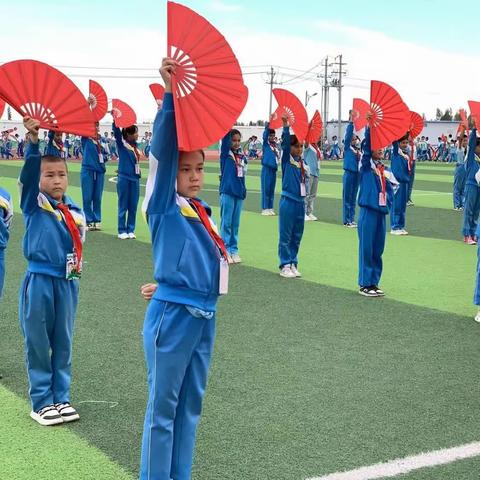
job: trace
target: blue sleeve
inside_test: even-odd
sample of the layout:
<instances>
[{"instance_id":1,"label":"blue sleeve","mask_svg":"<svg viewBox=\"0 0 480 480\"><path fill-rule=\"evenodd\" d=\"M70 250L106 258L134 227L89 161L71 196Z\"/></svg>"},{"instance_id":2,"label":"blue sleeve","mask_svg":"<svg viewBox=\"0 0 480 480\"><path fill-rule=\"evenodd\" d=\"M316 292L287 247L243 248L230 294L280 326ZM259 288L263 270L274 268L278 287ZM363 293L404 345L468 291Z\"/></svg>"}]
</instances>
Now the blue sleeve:
<instances>
[{"instance_id":1,"label":"blue sleeve","mask_svg":"<svg viewBox=\"0 0 480 480\"><path fill-rule=\"evenodd\" d=\"M220 162L220 166L221 174L223 174L225 162L228 160L229 154L231 147L231 135L230 130L223 138L221 143Z\"/></svg>"},{"instance_id":2,"label":"blue sleeve","mask_svg":"<svg viewBox=\"0 0 480 480\"><path fill-rule=\"evenodd\" d=\"M29 143L25 155L25 161L19 177L20 195L20 206L23 213L28 215L34 212L38 205L38 200L40 176L41 157L39 149L39 143Z\"/></svg>"},{"instance_id":3,"label":"blue sleeve","mask_svg":"<svg viewBox=\"0 0 480 480\"><path fill-rule=\"evenodd\" d=\"M354 127L353 122L350 122L347 127L345 134L344 140L345 148L350 147L353 136L354 131Z\"/></svg>"},{"instance_id":4,"label":"blue sleeve","mask_svg":"<svg viewBox=\"0 0 480 480\"><path fill-rule=\"evenodd\" d=\"M283 128L282 135L282 140L281 144L282 150L282 170L283 170L290 160L290 133L289 128L288 126Z\"/></svg>"},{"instance_id":5,"label":"blue sleeve","mask_svg":"<svg viewBox=\"0 0 480 480\"><path fill-rule=\"evenodd\" d=\"M473 162L475 158L476 138L476 132L477 132L476 128L473 128L470 133L468 145L468 152L467 156L465 160L465 165L469 164Z\"/></svg>"},{"instance_id":6,"label":"blue sleeve","mask_svg":"<svg viewBox=\"0 0 480 480\"><path fill-rule=\"evenodd\" d=\"M265 126L263 133L263 145L265 146L268 142L268 140L269 122L267 122L266 121Z\"/></svg>"},{"instance_id":7,"label":"blue sleeve","mask_svg":"<svg viewBox=\"0 0 480 480\"><path fill-rule=\"evenodd\" d=\"M370 129L367 127L365 130L365 136L363 148L363 154L361 160L361 168L364 169L370 169L371 167L371 160L372 154L371 150Z\"/></svg>"},{"instance_id":8,"label":"blue sleeve","mask_svg":"<svg viewBox=\"0 0 480 480\"><path fill-rule=\"evenodd\" d=\"M114 135L117 145L118 148L122 148L124 147L123 143L123 139L121 131L115 124L113 121L112 126L112 130L114 133Z\"/></svg>"},{"instance_id":9,"label":"blue sleeve","mask_svg":"<svg viewBox=\"0 0 480 480\"><path fill-rule=\"evenodd\" d=\"M151 149L150 153L158 163L155 177L155 181L152 193L148 203L147 214L162 214L166 212L176 205L176 180L178 168L178 161L179 153L177 143L174 106L172 93L165 93L162 109L157 114L152 131Z\"/></svg>"},{"instance_id":10,"label":"blue sleeve","mask_svg":"<svg viewBox=\"0 0 480 480\"><path fill-rule=\"evenodd\" d=\"M399 156L399 143L398 141L394 141L392 145L393 147L393 155Z\"/></svg>"}]
</instances>

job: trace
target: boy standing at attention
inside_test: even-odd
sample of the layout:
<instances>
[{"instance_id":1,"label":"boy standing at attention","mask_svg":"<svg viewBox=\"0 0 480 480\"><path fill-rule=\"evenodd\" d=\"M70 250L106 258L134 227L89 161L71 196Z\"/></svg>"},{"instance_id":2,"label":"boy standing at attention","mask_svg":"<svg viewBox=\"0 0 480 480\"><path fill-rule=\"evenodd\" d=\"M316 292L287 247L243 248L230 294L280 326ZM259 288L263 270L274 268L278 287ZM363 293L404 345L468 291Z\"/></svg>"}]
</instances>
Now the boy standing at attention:
<instances>
[{"instance_id":1,"label":"boy standing at attention","mask_svg":"<svg viewBox=\"0 0 480 480\"><path fill-rule=\"evenodd\" d=\"M19 304L20 324L25 343L27 370L30 388L29 393L32 405L31 418L45 426L78 420L79 414L70 404L71 363L73 330L78 298L78 282L82 268L82 246L85 230L85 219L82 211L65 195L68 184L68 173L65 159L55 156L40 156L38 134L40 121L25 116L23 125L31 135L19 181L21 207L25 224L25 234L23 242L24 254L28 262L27 270L20 289Z\"/></svg>"}]
</instances>

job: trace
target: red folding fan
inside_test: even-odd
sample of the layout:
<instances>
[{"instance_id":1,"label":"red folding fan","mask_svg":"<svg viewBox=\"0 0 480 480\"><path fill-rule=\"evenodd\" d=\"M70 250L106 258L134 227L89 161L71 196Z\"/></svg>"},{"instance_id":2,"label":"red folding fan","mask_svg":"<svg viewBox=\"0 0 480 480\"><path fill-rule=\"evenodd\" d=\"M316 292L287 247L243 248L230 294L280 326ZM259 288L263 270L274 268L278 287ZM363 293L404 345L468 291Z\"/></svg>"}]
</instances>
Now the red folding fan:
<instances>
[{"instance_id":1,"label":"red folding fan","mask_svg":"<svg viewBox=\"0 0 480 480\"><path fill-rule=\"evenodd\" d=\"M414 139L421 133L424 127L424 124L423 119L418 113L411 111L410 114L410 125L408 130L409 130L411 138Z\"/></svg>"},{"instance_id":2,"label":"red folding fan","mask_svg":"<svg viewBox=\"0 0 480 480\"><path fill-rule=\"evenodd\" d=\"M316 144L318 141L321 135L323 127L323 124L320 113L316 110L309 124L307 135L305 141L309 143Z\"/></svg>"},{"instance_id":3,"label":"red folding fan","mask_svg":"<svg viewBox=\"0 0 480 480\"><path fill-rule=\"evenodd\" d=\"M165 89L161 84L155 83L153 83L149 85L149 87L155 99L158 106L162 106L163 100Z\"/></svg>"},{"instance_id":4,"label":"red folding fan","mask_svg":"<svg viewBox=\"0 0 480 480\"><path fill-rule=\"evenodd\" d=\"M370 113L371 117L369 123L371 130L371 146L372 150L380 149L385 147L406 134L410 125L410 111L396 90L384 82L373 80L371 82Z\"/></svg>"},{"instance_id":5,"label":"red folding fan","mask_svg":"<svg viewBox=\"0 0 480 480\"><path fill-rule=\"evenodd\" d=\"M0 65L0 96L22 116L29 116L40 121L41 128L70 133L85 136L95 136L94 120L87 102L81 92L71 80L58 70L44 63L32 60L18 60Z\"/></svg>"},{"instance_id":6,"label":"red folding fan","mask_svg":"<svg viewBox=\"0 0 480 480\"><path fill-rule=\"evenodd\" d=\"M367 101L359 98L353 98L352 115L352 120L354 124L355 131L360 132L367 124L367 114L370 110L370 106Z\"/></svg>"},{"instance_id":7,"label":"red folding fan","mask_svg":"<svg viewBox=\"0 0 480 480\"><path fill-rule=\"evenodd\" d=\"M470 110L470 112L475 124L475 127L477 130L480 129L480 102L474 101L469 100L468 102Z\"/></svg>"},{"instance_id":8,"label":"red folding fan","mask_svg":"<svg viewBox=\"0 0 480 480\"><path fill-rule=\"evenodd\" d=\"M243 110L248 97L248 90L244 83L240 66L231 48L223 36L204 18L185 6L172 2L168 2L167 10L168 20L168 56L177 61L178 65L172 79L172 89L174 93L175 116L179 150L190 151L206 147L218 141L233 125Z\"/></svg>"},{"instance_id":9,"label":"red folding fan","mask_svg":"<svg viewBox=\"0 0 480 480\"><path fill-rule=\"evenodd\" d=\"M307 113L301 101L294 94L287 90L278 88L274 88L273 93L279 105L273 115L269 126L273 129L279 128L282 124L281 118L285 113L288 117L289 125L293 130L299 141L303 142L306 138L309 126Z\"/></svg>"},{"instance_id":10,"label":"red folding fan","mask_svg":"<svg viewBox=\"0 0 480 480\"><path fill-rule=\"evenodd\" d=\"M115 125L119 128L126 128L135 124L137 120L135 111L126 103L118 99L112 99L112 115L114 119Z\"/></svg>"},{"instance_id":11,"label":"red folding fan","mask_svg":"<svg viewBox=\"0 0 480 480\"><path fill-rule=\"evenodd\" d=\"M108 103L107 96L105 91L100 84L90 79L89 84L89 94L88 99L91 103L90 102L90 106L95 121L98 122L104 117L107 112L108 107Z\"/></svg>"},{"instance_id":12,"label":"red folding fan","mask_svg":"<svg viewBox=\"0 0 480 480\"><path fill-rule=\"evenodd\" d=\"M5 109L6 104L1 98L0 100L0 118L1 118Z\"/></svg>"}]
</instances>

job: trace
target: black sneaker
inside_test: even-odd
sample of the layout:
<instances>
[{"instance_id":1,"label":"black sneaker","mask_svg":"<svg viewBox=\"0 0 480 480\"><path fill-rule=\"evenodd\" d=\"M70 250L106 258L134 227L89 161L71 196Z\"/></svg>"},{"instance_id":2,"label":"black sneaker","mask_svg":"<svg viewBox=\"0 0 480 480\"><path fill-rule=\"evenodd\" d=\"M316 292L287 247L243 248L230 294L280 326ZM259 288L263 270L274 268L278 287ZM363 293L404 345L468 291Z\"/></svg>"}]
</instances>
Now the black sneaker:
<instances>
[{"instance_id":1,"label":"black sneaker","mask_svg":"<svg viewBox=\"0 0 480 480\"><path fill-rule=\"evenodd\" d=\"M385 292L377 287L378 286L373 286L372 289L375 290L378 296L385 296Z\"/></svg>"},{"instance_id":2,"label":"black sneaker","mask_svg":"<svg viewBox=\"0 0 480 480\"><path fill-rule=\"evenodd\" d=\"M377 297L379 296L376 290L372 287L368 286L369 287L360 287L359 292L359 294L368 297Z\"/></svg>"}]
</instances>

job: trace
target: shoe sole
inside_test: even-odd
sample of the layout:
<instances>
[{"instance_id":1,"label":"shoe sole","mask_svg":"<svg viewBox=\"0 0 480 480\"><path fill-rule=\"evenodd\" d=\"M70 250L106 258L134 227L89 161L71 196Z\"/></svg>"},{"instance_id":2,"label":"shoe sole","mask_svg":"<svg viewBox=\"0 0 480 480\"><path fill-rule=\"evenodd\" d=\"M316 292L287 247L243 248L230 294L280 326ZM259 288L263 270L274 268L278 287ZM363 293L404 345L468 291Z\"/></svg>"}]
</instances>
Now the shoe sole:
<instances>
[{"instance_id":1,"label":"shoe sole","mask_svg":"<svg viewBox=\"0 0 480 480\"><path fill-rule=\"evenodd\" d=\"M57 418L51 419L49 420L41 418L39 415L32 411L30 414L30 417L39 424L43 426L52 426L62 424L64 423L64 419L60 416Z\"/></svg>"},{"instance_id":2,"label":"shoe sole","mask_svg":"<svg viewBox=\"0 0 480 480\"><path fill-rule=\"evenodd\" d=\"M363 296L372 298L379 297L379 295L377 294L369 294L365 292L359 291L358 293Z\"/></svg>"},{"instance_id":3,"label":"shoe sole","mask_svg":"<svg viewBox=\"0 0 480 480\"><path fill-rule=\"evenodd\" d=\"M68 423L76 421L78 421L80 418L78 413L70 415L61 415L62 418L64 423Z\"/></svg>"}]
</instances>

